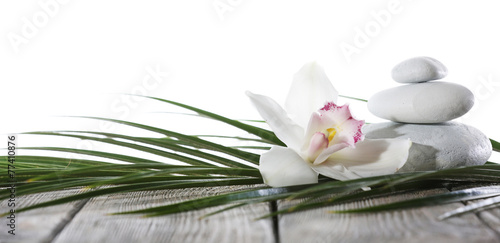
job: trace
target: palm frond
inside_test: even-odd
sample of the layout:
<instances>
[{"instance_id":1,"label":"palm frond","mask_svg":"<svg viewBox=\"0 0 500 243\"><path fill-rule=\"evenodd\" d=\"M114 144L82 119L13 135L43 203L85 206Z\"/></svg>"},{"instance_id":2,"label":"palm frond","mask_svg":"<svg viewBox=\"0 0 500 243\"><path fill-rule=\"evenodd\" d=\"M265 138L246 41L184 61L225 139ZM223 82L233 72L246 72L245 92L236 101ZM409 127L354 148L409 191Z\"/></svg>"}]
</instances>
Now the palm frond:
<instances>
[{"instance_id":1,"label":"palm frond","mask_svg":"<svg viewBox=\"0 0 500 243\"><path fill-rule=\"evenodd\" d=\"M209 187L239 185L251 185L253 188L184 201L177 203L127 212L117 212L113 214L142 214L148 217L165 215L219 206L223 207L207 214L208 216L245 205L282 200L294 202L291 206L261 217L267 217L390 195L410 191L433 188L447 188L451 185L472 187L458 191L438 193L424 198L399 201L394 203L344 211L337 211L333 213L349 213L374 212L492 197L480 203L471 205L446 214L442 218L499 205L500 186L476 187L477 183L497 185L500 172L500 164L490 163L483 165L435 171L404 173L342 181L338 181L327 178L321 178L318 184L276 188L271 188L264 185L258 167L260 155L246 150L269 150L271 145L284 145L281 141L270 131L197 108L172 101L153 97L146 97L151 99L187 109L201 116L221 122L247 132L250 137L244 137L213 135L188 135L157 127L121 120L96 117L79 117L116 123L155 133L163 137L140 137L123 134L88 131L71 131L29 132L25 135L64 137L94 141L113 145L133 153L137 151L181 163L181 165L114 152L48 146L19 148L26 150L60 152L91 157L93 159L71 159L54 156L44 156L24 155L16 157L17 195L23 195L74 188L81 188L80 193L16 210L20 212L109 194L148 190L181 189L195 187ZM247 146L233 145L223 145L210 141L204 138L218 138L253 143ZM1 187L9 187L8 176L3 167L0 173ZM493 150L500 153L500 144L491 138ZM1 190L0 200L10 197L7 190ZM351 99L365 100L344 96ZM8 159L2 156L1 161Z\"/></svg>"},{"instance_id":2,"label":"palm frond","mask_svg":"<svg viewBox=\"0 0 500 243\"><path fill-rule=\"evenodd\" d=\"M338 95L341 97L354 100L365 102L368 102L368 100L364 99L357 98L349 96L342 95Z\"/></svg>"},{"instance_id":3,"label":"palm frond","mask_svg":"<svg viewBox=\"0 0 500 243\"><path fill-rule=\"evenodd\" d=\"M443 204L463 201L479 199L497 196L500 195L500 187L493 187L480 187L449 192L436 195L430 196L398 202L369 207L339 211L329 211L332 213L363 213L377 211L400 209L425 206L431 206L439 204Z\"/></svg>"},{"instance_id":4,"label":"palm frond","mask_svg":"<svg viewBox=\"0 0 500 243\"><path fill-rule=\"evenodd\" d=\"M452 211L446 213L439 216L438 219L442 220L460 215L471 212L476 212L496 207L500 206L500 196L496 196L496 197L491 198L475 203L462 207L456 209Z\"/></svg>"},{"instance_id":5,"label":"palm frond","mask_svg":"<svg viewBox=\"0 0 500 243\"><path fill-rule=\"evenodd\" d=\"M192 165L202 165L209 166L213 164L181 155L177 154L182 153L202 158L230 167L237 167L254 168L240 163L235 163L235 161L218 156L195 149L187 148L186 146L182 146L175 144L175 140L167 142L168 139L144 138L135 137L117 134L100 132L65 131L58 132L38 132L26 133L30 134L60 136L72 137L76 138L96 141L121 146L127 148L133 149L172 159ZM152 145L168 149L176 152L176 153L168 152L150 147L136 144L131 142L137 142L149 145ZM106 138L100 138L89 136L70 134L71 133L83 133L106 136ZM116 140L117 138L129 140L130 142L125 142Z\"/></svg>"},{"instance_id":6,"label":"palm frond","mask_svg":"<svg viewBox=\"0 0 500 243\"><path fill-rule=\"evenodd\" d=\"M267 140L274 143L278 145L285 145L282 141L278 139L274 133L268 130L242 123L236 120L230 119L223 116L212 113L201 109L184 104L169 100L154 97L145 96L144 97L156 100L174 105L180 107L193 111L199 114L230 125L238 128L248 132L262 138L262 139Z\"/></svg>"}]
</instances>

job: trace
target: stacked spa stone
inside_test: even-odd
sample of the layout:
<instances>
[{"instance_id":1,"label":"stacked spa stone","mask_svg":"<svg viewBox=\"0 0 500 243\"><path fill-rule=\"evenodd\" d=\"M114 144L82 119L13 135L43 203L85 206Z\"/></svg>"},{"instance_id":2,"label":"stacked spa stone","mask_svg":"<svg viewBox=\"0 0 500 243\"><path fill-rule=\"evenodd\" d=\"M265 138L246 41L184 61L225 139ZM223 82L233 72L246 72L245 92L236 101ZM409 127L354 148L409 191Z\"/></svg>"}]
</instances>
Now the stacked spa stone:
<instances>
[{"instance_id":1,"label":"stacked spa stone","mask_svg":"<svg viewBox=\"0 0 500 243\"><path fill-rule=\"evenodd\" d=\"M447 74L447 69L441 62L429 57L416 57L404 61L395 66L392 71L392 77L396 82L404 84L396 87L378 92L369 99L368 108L375 116L392 121L390 122L369 124L363 128L366 138L374 139L379 138L409 138L413 143L411 147L407 163L399 171L411 171L434 170L484 164L491 155L492 149L490 141L482 132L475 128L461 123L450 121L466 114L472 107L474 103L474 95L465 87L458 84L442 81L434 81L444 78Z\"/></svg>"}]
</instances>

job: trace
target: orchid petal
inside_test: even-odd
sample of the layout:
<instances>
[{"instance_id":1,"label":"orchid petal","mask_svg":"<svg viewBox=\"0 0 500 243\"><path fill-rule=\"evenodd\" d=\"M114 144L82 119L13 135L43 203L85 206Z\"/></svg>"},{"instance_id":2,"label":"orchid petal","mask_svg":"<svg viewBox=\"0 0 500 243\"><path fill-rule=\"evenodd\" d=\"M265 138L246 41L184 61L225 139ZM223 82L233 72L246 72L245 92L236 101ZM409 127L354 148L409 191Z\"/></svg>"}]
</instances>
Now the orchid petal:
<instances>
[{"instance_id":1,"label":"orchid petal","mask_svg":"<svg viewBox=\"0 0 500 243\"><path fill-rule=\"evenodd\" d=\"M352 115L349 108L349 105L338 106L333 102L327 102L319 111L319 113L323 116L330 122L342 123L347 120L352 118Z\"/></svg>"},{"instance_id":2,"label":"orchid petal","mask_svg":"<svg viewBox=\"0 0 500 243\"><path fill-rule=\"evenodd\" d=\"M285 103L285 107L291 118L304 128L307 126L311 113L317 111L318 107L322 107L327 101L337 102L338 93L332 85L322 67L314 62L304 65L294 76L293 82L289 92Z\"/></svg>"},{"instance_id":3,"label":"orchid petal","mask_svg":"<svg viewBox=\"0 0 500 243\"><path fill-rule=\"evenodd\" d=\"M321 164L322 163L326 160L333 154L350 146L348 143L336 143L338 144L334 144L323 150L316 158L313 163L315 165Z\"/></svg>"},{"instance_id":4,"label":"orchid petal","mask_svg":"<svg viewBox=\"0 0 500 243\"><path fill-rule=\"evenodd\" d=\"M310 140L315 133L322 131L326 129L328 125L323 121L321 116L319 113L315 112L311 114L306 131L304 138L306 141L310 141ZM305 143L307 144L304 144L305 148L309 147L309 144Z\"/></svg>"},{"instance_id":5,"label":"orchid petal","mask_svg":"<svg viewBox=\"0 0 500 243\"><path fill-rule=\"evenodd\" d=\"M361 176L351 171L341 164L330 164L324 163L319 165L311 167L313 170L323 175L334 179L341 180L346 180L357 179L361 177Z\"/></svg>"},{"instance_id":6,"label":"orchid petal","mask_svg":"<svg viewBox=\"0 0 500 243\"><path fill-rule=\"evenodd\" d=\"M250 98L252 102L257 109L261 116L268 124L279 139L289 147L299 150L302 146L304 130L288 117L286 113L283 109L277 102L270 98L265 96L251 93L247 91L246 93Z\"/></svg>"},{"instance_id":7,"label":"orchid petal","mask_svg":"<svg viewBox=\"0 0 500 243\"><path fill-rule=\"evenodd\" d=\"M348 105L338 106L332 102L328 102L319 112L323 121L326 126L332 126L336 128L336 134L331 143L342 143L342 142L350 144L350 146L354 146L355 143L364 139L364 136L361 131L361 127L364 125L364 121L355 119L352 116Z\"/></svg>"},{"instance_id":8,"label":"orchid petal","mask_svg":"<svg viewBox=\"0 0 500 243\"><path fill-rule=\"evenodd\" d=\"M346 143L350 145L352 148L358 142L363 140L364 139L364 135L361 130L362 126L364 125L364 121L360 120L351 119L347 120L341 125L339 130L334 137L331 142L335 144L336 143Z\"/></svg>"},{"instance_id":9,"label":"orchid petal","mask_svg":"<svg viewBox=\"0 0 500 243\"><path fill-rule=\"evenodd\" d=\"M406 163L408 156L410 147L412 143L409 139L368 139L357 143L355 148L345 148L333 154L323 163L312 168L323 175L337 179L340 179L339 174L345 177L351 177L357 174L357 178L375 176L395 173ZM345 167L344 171L339 171L337 168L339 164Z\"/></svg>"},{"instance_id":10,"label":"orchid petal","mask_svg":"<svg viewBox=\"0 0 500 243\"><path fill-rule=\"evenodd\" d=\"M302 159L294 150L287 148L278 146L274 146L267 152L261 155L259 169L266 184L273 187L278 187L296 185L318 183L318 174L313 170L311 168L307 162Z\"/></svg>"}]
</instances>

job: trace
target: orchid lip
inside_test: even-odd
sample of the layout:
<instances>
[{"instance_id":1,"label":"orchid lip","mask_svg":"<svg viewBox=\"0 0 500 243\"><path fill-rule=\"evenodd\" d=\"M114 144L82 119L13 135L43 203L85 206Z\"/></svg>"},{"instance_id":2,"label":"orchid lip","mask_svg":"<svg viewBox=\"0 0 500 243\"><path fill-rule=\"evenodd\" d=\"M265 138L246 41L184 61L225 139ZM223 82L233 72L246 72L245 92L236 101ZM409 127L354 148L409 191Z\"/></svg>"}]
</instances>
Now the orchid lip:
<instances>
[{"instance_id":1,"label":"orchid lip","mask_svg":"<svg viewBox=\"0 0 500 243\"><path fill-rule=\"evenodd\" d=\"M339 106L332 102L326 102L322 108L312 114L309 122L305 138L305 143L304 148L307 148L304 159L316 165L321 163L328 158L329 155L347 147L354 147L357 142L361 141L364 137L361 131L361 127L364 125L364 121L354 119L351 114L348 105Z\"/></svg>"}]
</instances>

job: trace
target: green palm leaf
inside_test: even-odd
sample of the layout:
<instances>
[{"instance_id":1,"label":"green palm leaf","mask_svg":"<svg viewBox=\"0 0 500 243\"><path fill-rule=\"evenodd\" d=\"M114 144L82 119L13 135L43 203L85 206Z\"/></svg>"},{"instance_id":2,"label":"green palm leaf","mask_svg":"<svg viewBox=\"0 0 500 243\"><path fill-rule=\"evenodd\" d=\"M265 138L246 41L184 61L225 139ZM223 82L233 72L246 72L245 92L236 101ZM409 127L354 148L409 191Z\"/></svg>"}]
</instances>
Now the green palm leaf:
<instances>
[{"instance_id":1,"label":"green palm leaf","mask_svg":"<svg viewBox=\"0 0 500 243\"><path fill-rule=\"evenodd\" d=\"M201 148L224 153L241 159L245 160L254 164L258 164L259 155L236 149L227 147L222 145L205 140L197 137L186 135L171 131L154 127L131 122L124 121L113 119L102 118L94 117L81 117L91 119L102 120L117 123L133 127L139 128L157 133L173 138L177 139L182 142L189 144L194 147Z\"/></svg>"},{"instance_id":2,"label":"green palm leaf","mask_svg":"<svg viewBox=\"0 0 500 243\"><path fill-rule=\"evenodd\" d=\"M227 166L233 167L254 168L225 158L193 149L178 145L174 143L164 142L168 139L142 138L117 134L100 132L63 131L58 132L33 132L28 134L63 136L96 141L121 146L127 148L133 149L172 159L192 165L200 165L211 166L212 164L202 161L177 154L180 152L202 158ZM133 142L137 142L162 147L177 152L177 153L168 152L150 147L136 144L135 143L119 141L115 139L118 138L125 139ZM107 138L100 138L89 136L70 134L67 133L83 133L107 136Z\"/></svg>"},{"instance_id":3,"label":"green palm leaf","mask_svg":"<svg viewBox=\"0 0 500 243\"><path fill-rule=\"evenodd\" d=\"M428 206L439 204L456 202L479 199L500 195L500 187L481 187L477 188L467 189L445 193L437 195L430 196L393 203L391 203L375 206L356 209L347 210L339 211L329 211L332 213L363 213L376 211L389 210L409 208L413 207Z\"/></svg>"},{"instance_id":4,"label":"green palm leaf","mask_svg":"<svg viewBox=\"0 0 500 243\"><path fill-rule=\"evenodd\" d=\"M492 144L493 151L500 152L500 143L492 139L490 139L490 140Z\"/></svg>"},{"instance_id":5,"label":"green palm leaf","mask_svg":"<svg viewBox=\"0 0 500 243\"><path fill-rule=\"evenodd\" d=\"M439 216L438 219L443 220L452 217L471 212L475 212L492 208L500 206L500 196L496 196L496 197L491 198L475 203L462 207L456 209L452 211L446 213Z\"/></svg>"},{"instance_id":6,"label":"green palm leaf","mask_svg":"<svg viewBox=\"0 0 500 243\"><path fill-rule=\"evenodd\" d=\"M228 178L204 180L188 179L184 180L178 181L173 181L145 182L136 182L132 184L123 185L107 188L97 189L83 192L79 194L65 197L58 199L34 205L16 210L16 212L21 212L43 207L46 207L89 198L117 193L129 192L147 190L181 189L195 187L219 186L234 185L240 185L257 184L262 183L262 180L257 178L242 178L244 179L236 178Z\"/></svg>"},{"instance_id":7,"label":"green palm leaf","mask_svg":"<svg viewBox=\"0 0 500 243\"><path fill-rule=\"evenodd\" d=\"M39 156L25 155L16 157L17 194L22 195L74 188L82 188L77 194L15 210L19 212L110 194L146 190L180 189L194 187L207 187L237 185L251 185L249 189L189 200L177 203L127 212L118 212L114 214L142 214L148 217L165 215L212 207L222 207L206 215L208 216L245 205L282 200L294 202L292 206L278 210L262 217L267 217L384 196L410 191L433 188L447 188L451 185L472 187L457 191L440 193L423 198L407 200L364 208L340 211L334 213L359 213L374 212L492 197L479 204L475 204L446 214L442 218L499 205L500 188L496 186L489 187L473 187L477 183L496 184L500 175L500 164L488 163L484 165L436 171L405 173L343 181L321 178L318 184L276 188L270 188L264 185L259 171L256 167L259 162L260 155L245 150L268 150L270 145L284 145L271 131L228 118L194 107L168 100L152 97L146 97L195 112L197 116L209 118L243 130L256 137L238 137L215 135L189 135L143 124L113 119L94 117L80 117L112 122L157 133L165 137L139 137L123 134L86 131L58 131L25 133L30 135L59 136L95 141L115 145L132 152L139 151L184 163L181 165L175 165L149 159L117 153L61 147L27 147L23 150L61 152L89 156L95 159L70 159L53 156ZM252 146L226 146L209 141L203 138L219 138L252 142ZM9 187L8 174L3 167L0 172L1 186ZM491 138L493 151L500 152L500 144ZM7 190L1 190L0 200L10 197ZM1 161L6 162L7 158L2 156Z\"/></svg>"},{"instance_id":8,"label":"green palm leaf","mask_svg":"<svg viewBox=\"0 0 500 243\"><path fill-rule=\"evenodd\" d=\"M154 97L144 96L144 97L164 102L177 106L193 111L203 116L209 117L209 118L223 122L230 125L241 129L264 139L273 143L284 146L283 142L279 140L273 132L260 128L242 123L236 120L230 119L210 112L197 108L187 105L173 101Z\"/></svg>"}]
</instances>

